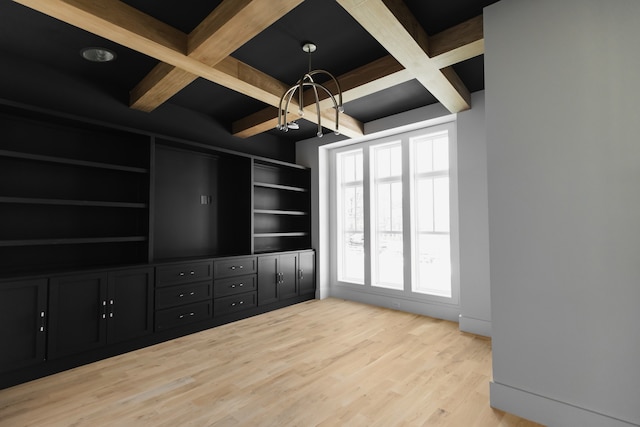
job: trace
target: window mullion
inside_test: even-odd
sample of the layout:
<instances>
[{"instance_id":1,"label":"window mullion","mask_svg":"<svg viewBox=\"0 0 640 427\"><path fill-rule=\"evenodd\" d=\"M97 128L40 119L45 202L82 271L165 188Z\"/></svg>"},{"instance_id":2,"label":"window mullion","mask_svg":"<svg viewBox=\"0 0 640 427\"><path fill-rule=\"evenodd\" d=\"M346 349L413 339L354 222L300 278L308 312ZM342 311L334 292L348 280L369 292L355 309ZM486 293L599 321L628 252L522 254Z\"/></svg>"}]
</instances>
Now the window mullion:
<instances>
[{"instance_id":1,"label":"window mullion","mask_svg":"<svg viewBox=\"0 0 640 427\"><path fill-rule=\"evenodd\" d=\"M365 257L364 262L364 288L371 288L373 274L372 269L372 254L371 252L372 244L371 203L372 199L371 192L373 187L371 179L372 175L371 172L370 147L363 147L363 196L364 204L363 208L364 226L364 243L363 245Z\"/></svg>"},{"instance_id":2,"label":"window mullion","mask_svg":"<svg viewBox=\"0 0 640 427\"><path fill-rule=\"evenodd\" d=\"M403 235L404 273L404 292L411 293L413 278L414 253L413 248L413 223L412 219L413 211L413 197L412 172L412 156L410 142L409 138L405 137L402 140L402 188L403 208L402 229Z\"/></svg>"}]
</instances>

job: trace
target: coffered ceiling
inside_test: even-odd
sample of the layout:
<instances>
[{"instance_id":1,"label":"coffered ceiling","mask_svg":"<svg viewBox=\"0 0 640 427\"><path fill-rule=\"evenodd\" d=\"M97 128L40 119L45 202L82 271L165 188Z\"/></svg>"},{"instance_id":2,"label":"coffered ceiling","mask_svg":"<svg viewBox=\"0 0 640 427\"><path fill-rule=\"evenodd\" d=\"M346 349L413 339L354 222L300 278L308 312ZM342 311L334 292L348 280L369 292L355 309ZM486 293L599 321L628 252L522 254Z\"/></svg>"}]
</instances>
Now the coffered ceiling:
<instances>
[{"instance_id":1,"label":"coffered ceiling","mask_svg":"<svg viewBox=\"0 0 640 427\"><path fill-rule=\"evenodd\" d=\"M343 90L345 113L340 116L340 133L350 137L361 136L365 122L440 101L452 113L470 108L470 93L484 88L482 9L497 0L188 0L149 1L145 0L0 0L0 53L29 58L60 72L99 82L107 89L130 94L119 99L130 108L151 115L164 105L170 104L202 114L219 123L237 138L249 139L266 132L278 138L294 141L314 137L316 130L315 107L307 106L304 118L299 120L300 128L285 133L275 130L278 103L281 95L307 71L309 57L301 49L302 41L313 41L319 48L311 57L312 67L328 70L336 76ZM117 61L105 64L92 64L80 59L80 48L97 45L116 51ZM334 112L327 100L323 100L322 126L333 128Z\"/></svg>"}]
</instances>

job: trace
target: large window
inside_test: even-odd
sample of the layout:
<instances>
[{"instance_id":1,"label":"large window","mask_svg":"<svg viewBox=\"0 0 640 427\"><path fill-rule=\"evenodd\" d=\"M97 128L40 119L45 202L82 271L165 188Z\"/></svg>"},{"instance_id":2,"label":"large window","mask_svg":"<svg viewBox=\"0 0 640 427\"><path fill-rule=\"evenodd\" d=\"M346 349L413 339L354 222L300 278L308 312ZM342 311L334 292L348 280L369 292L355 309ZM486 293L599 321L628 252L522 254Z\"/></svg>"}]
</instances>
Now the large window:
<instances>
[{"instance_id":1,"label":"large window","mask_svg":"<svg viewBox=\"0 0 640 427\"><path fill-rule=\"evenodd\" d=\"M334 150L333 164L335 168L334 243L337 284L347 286L357 285L360 290L393 295L397 293L411 294L413 298L435 299L442 302L457 303L457 289L454 277L457 246L455 196L455 140L452 125L442 125L437 127L414 131L384 139L365 142Z\"/></svg>"},{"instance_id":2,"label":"large window","mask_svg":"<svg viewBox=\"0 0 640 427\"><path fill-rule=\"evenodd\" d=\"M337 157L337 170L339 187L337 192L338 196L337 202L339 215L338 220L338 278L342 281L363 284L365 267L364 262L364 210L363 187L363 153L360 149L341 153Z\"/></svg>"},{"instance_id":3,"label":"large window","mask_svg":"<svg viewBox=\"0 0 640 427\"><path fill-rule=\"evenodd\" d=\"M417 264L413 271L414 275L412 290L416 292L451 297L450 212L449 148L449 140L447 131L435 134L423 135L410 139L412 147L414 202L415 209L414 232L415 251Z\"/></svg>"},{"instance_id":4,"label":"large window","mask_svg":"<svg viewBox=\"0 0 640 427\"><path fill-rule=\"evenodd\" d=\"M389 144L383 144L372 147L373 181L373 195L372 212L374 230L372 234L372 243L373 286L395 289L403 289L403 224L402 169L402 149L400 140Z\"/></svg>"}]
</instances>

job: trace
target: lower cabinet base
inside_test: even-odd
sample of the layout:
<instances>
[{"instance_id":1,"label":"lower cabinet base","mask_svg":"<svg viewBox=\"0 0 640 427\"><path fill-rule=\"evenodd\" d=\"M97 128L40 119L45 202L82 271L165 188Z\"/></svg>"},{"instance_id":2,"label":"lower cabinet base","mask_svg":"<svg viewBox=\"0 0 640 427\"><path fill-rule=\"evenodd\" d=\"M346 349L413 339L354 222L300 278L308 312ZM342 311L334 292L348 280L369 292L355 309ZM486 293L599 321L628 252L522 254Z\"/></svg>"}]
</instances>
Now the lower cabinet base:
<instances>
[{"instance_id":1,"label":"lower cabinet base","mask_svg":"<svg viewBox=\"0 0 640 427\"><path fill-rule=\"evenodd\" d=\"M49 360L15 371L0 373L0 389L6 388L77 367L145 347L149 346L239 320L261 314L291 305L314 299L314 294L300 296L264 306L255 306L239 311L234 311L198 322L159 331L134 340L107 346L71 356Z\"/></svg>"}]
</instances>

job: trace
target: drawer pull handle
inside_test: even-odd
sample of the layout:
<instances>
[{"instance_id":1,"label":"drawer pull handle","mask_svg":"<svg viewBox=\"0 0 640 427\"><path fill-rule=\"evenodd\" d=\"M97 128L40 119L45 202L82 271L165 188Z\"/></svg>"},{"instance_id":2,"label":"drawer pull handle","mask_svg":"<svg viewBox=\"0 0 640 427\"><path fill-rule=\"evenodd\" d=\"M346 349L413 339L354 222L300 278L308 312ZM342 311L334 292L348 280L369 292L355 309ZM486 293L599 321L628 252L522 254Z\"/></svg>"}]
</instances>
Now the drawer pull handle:
<instances>
[{"instance_id":1,"label":"drawer pull handle","mask_svg":"<svg viewBox=\"0 0 640 427\"><path fill-rule=\"evenodd\" d=\"M233 302L231 305L231 307L235 307L237 305L241 305L245 302L244 301L240 301L238 302Z\"/></svg>"},{"instance_id":2,"label":"drawer pull handle","mask_svg":"<svg viewBox=\"0 0 640 427\"><path fill-rule=\"evenodd\" d=\"M185 294L183 293L181 293L177 296L180 298L186 297L185 296ZM195 292L191 292L190 291L189 296L194 296L195 294Z\"/></svg>"},{"instance_id":3,"label":"drawer pull handle","mask_svg":"<svg viewBox=\"0 0 640 427\"><path fill-rule=\"evenodd\" d=\"M195 294L195 292L190 292L190 296L196 295Z\"/></svg>"},{"instance_id":4,"label":"drawer pull handle","mask_svg":"<svg viewBox=\"0 0 640 427\"><path fill-rule=\"evenodd\" d=\"M179 276L183 276L186 274L184 272L180 272L179 275Z\"/></svg>"},{"instance_id":5,"label":"drawer pull handle","mask_svg":"<svg viewBox=\"0 0 640 427\"><path fill-rule=\"evenodd\" d=\"M182 293L178 295L180 298L184 297L184 294Z\"/></svg>"},{"instance_id":6,"label":"drawer pull handle","mask_svg":"<svg viewBox=\"0 0 640 427\"><path fill-rule=\"evenodd\" d=\"M238 265L240 266L231 266L230 269L233 270L239 269L243 269L243 265Z\"/></svg>"},{"instance_id":7,"label":"drawer pull handle","mask_svg":"<svg viewBox=\"0 0 640 427\"><path fill-rule=\"evenodd\" d=\"M194 275L196 273L194 271L190 271L190 275Z\"/></svg>"},{"instance_id":8,"label":"drawer pull handle","mask_svg":"<svg viewBox=\"0 0 640 427\"><path fill-rule=\"evenodd\" d=\"M194 316L195 314L194 312L190 312L187 316L187 314L180 315L179 318L182 319L188 316Z\"/></svg>"}]
</instances>

